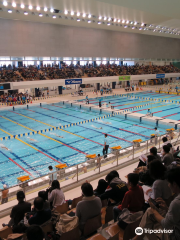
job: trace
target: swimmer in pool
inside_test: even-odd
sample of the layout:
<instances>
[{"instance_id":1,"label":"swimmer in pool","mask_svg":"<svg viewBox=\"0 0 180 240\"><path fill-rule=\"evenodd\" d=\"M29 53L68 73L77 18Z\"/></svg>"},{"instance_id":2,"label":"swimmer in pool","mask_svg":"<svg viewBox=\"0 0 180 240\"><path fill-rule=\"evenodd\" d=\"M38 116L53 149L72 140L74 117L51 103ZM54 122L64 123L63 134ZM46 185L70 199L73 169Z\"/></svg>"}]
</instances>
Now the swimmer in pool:
<instances>
[{"instance_id":1,"label":"swimmer in pool","mask_svg":"<svg viewBox=\"0 0 180 240\"><path fill-rule=\"evenodd\" d=\"M111 125L113 123L109 122L105 122L101 120L98 120L98 121L103 123L106 124L110 124Z\"/></svg>"},{"instance_id":2,"label":"swimmer in pool","mask_svg":"<svg viewBox=\"0 0 180 240\"><path fill-rule=\"evenodd\" d=\"M93 125L91 125L93 128L98 129L102 129L102 127L99 128Z\"/></svg>"},{"instance_id":3,"label":"swimmer in pool","mask_svg":"<svg viewBox=\"0 0 180 240\"><path fill-rule=\"evenodd\" d=\"M39 142L36 140L28 137L30 141L35 142Z\"/></svg>"},{"instance_id":4,"label":"swimmer in pool","mask_svg":"<svg viewBox=\"0 0 180 240\"><path fill-rule=\"evenodd\" d=\"M9 149L2 144L0 144L0 146L1 148L6 150L9 151L11 150Z\"/></svg>"}]
</instances>

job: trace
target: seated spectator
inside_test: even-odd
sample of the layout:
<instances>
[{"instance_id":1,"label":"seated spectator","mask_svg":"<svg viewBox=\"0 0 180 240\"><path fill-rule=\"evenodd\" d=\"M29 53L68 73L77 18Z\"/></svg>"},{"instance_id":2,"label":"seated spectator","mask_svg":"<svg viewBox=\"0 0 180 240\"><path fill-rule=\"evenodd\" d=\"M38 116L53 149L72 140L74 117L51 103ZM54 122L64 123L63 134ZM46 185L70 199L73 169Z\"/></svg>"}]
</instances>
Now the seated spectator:
<instances>
[{"instance_id":1,"label":"seated spectator","mask_svg":"<svg viewBox=\"0 0 180 240\"><path fill-rule=\"evenodd\" d=\"M94 195L97 196L101 195L101 194L105 193L106 188L107 190L108 184L104 179L100 179L98 182L98 186L97 187L94 191Z\"/></svg>"},{"instance_id":2,"label":"seated spectator","mask_svg":"<svg viewBox=\"0 0 180 240\"><path fill-rule=\"evenodd\" d=\"M151 155L148 155L147 158L147 166L141 167L135 170L134 172L139 174L139 179L140 183L138 184L143 185L152 186L153 182L154 184L154 179L152 178L150 174L149 169L150 162L151 162L156 159L155 156Z\"/></svg>"},{"instance_id":3,"label":"seated spectator","mask_svg":"<svg viewBox=\"0 0 180 240\"><path fill-rule=\"evenodd\" d=\"M34 207L36 211L37 212L33 215L35 216L30 217L27 223L25 223L26 226L31 225L41 225L51 219L51 212L50 208L49 210L44 210L44 202L42 198L38 197L36 199L35 197L34 203Z\"/></svg>"},{"instance_id":4,"label":"seated spectator","mask_svg":"<svg viewBox=\"0 0 180 240\"><path fill-rule=\"evenodd\" d=\"M167 168L174 160L174 157L173 156L170 152L170 147L167 145L169 144L163 146L163 151L162 156L163 154L162 161Z\"/></svg>"},{"instance_id":5,"label":"seated spectator","mask_svg":"<svg viewBox=\"0 0 180 240\"><path fill-rule=\"evenodd\" d=\"M165 179L166 167L158 160L154 160L150 163L149 168L151 177L155 180L153 184L152 189L150 189L145 193L148 195L153 199L156 199L160 197L164 200L166 201L167 200L172 196L172 193L168 185L167 179L166 181ZM152 192L149 194L147 193Z\"/></svg>"},{"instance_id":6,"label":"seated spectator","mask_svg":"<svg viewBox=\"0 0 180 240\"><path fill-rule=\"evenodd\" d=\"M126 192L128 191L127 184L119 178L119 173L118 175L117 171L111 171L106 177L106 181L107 181L109 186L108 187L104 194L100 195L101 200L107 199L111 199L111 203L114 204L119 203L123 199Z\"/></svg>"},{"instance_id":7,"label":"seated spectator","mask_svg":"<svg viewBox=\"0 0 180 240\"><path fill-rule=\"evenodd\" d=\"M150 155L154 156L156 159L161 161L161 158L159 154L157 154L157 148L156 147L152 147L150 150Z\"/></svg>"},{"instance_id":8,"label":"seated spectator","mask_svg":"<svg viewBox=\"0 0 180 240\"><path fill-rule=\"evenodd\" d=\"M84 226L87 220L99 215L101 213L101 209L102 205L100 198L97 197L92 194L94 194L93 191L92 185L89 183L85 183L83 184L82 184L81 188L83 195L83 199L77 204L76 211L76 216L78 216L79 220L79 224L80 230L84 231L83 230Z\"/></svg>"},{"instance_id":9,"label":"seated spectator","mask_svg":"<svg viewBox=\"0 0 180 240\"><path fill-rule=\"evenodd\" d=\"M167 138L168 137L163 137L162 139L163 143L162 147L161 154L163 154L163 146L168 144L169 142Z\"/></svg>"},{"instance_id":10,"label":"seated spectator","mask_svg":"<svg viewBox=\"0 0 180 240\"><path fill-rule=\"evenodd\" d=\"M113 209L114 218L114 222L116 222L118 220L118 216L119 216L123 209L127 208L129 211L133 212L137 212L142 210L145 202L144 197L144 193L142 187L138 185L139 178L138 174L132 173L131 173L127 175L128 181L128 185L129 191L126 192L123 199L121 204L117 207L115 206Z\"/></svg>"},{"instance_id":11,"label":"seated spectator","mask_svg":"<svg viewBox=\"0 0 180 240\"><path fill-rule=\"evenodd\" d=\"M28 227L26 232L27 240L44 240L44 234L40 226L33 225L29 227Z\"/></svg>"},{"instance_id":12,"label":"seated spectator","mask_svg":"<svg viewBox=\"0 0 180 240\"><path fill-rule=\"evenodd\" d=\"M41 197L43 199L44 203L44 208L42 209L46 210L50 209L50 204L48 200L48 196L46 191L42 191L38 192L38 197Z\"/></svg>"},{"instance_id":13,"label":"seated spectator","mask_svg":"<svg viewBox=\"0 0 180 240\"><path fill-rule=\"evenodd\" d=\"M143 233L142 235L138 235L131 240L143 240L146 234L149 240L150 239L172 239L177 240L175 239L180 239L180 177L179 179L180 173L180 168L178 167L179 168L172 169L167 172L167 174L166 178L173 193L177 195L172 202L171 201L169 208L166 204L165 201L161 198L157 198L156 201L159 205L159 209L156 208L154 204L150 201L149 202L150 206L145 213L143 217L139 226L144 229L145 228L154 230L157 229L157 230L162 229L170 230L169 233L158 233L154 234Z\"/></svg>"},{"instance_id":14,"label":"seated spectator","mask_svg":"<svg viewBox=\"0 0 180 240\"><path fill-rule=\"evenodd\" d=\"M173 155L175 152L175 150L171 143L169 143L166 145L170 147L170 149L169 153Z\"/></svg>"},{"instance_id":15,"label":"seated spectator","mask_svg":"<svg viewBox=\"0 0 180 240\"><path fill-rule=\"evenodd\" d=\"M54 180L52 183L52 185L50 189L48 189L48 201L51 202L52 202L52 207L54 208L65 203L65 197L63 192L60 188L60 185L58 180Z\"/></svg>"},{"instance_id":16,"label":"seated spectator","mask_svg":"<svg viewBox=\"0 0 180 240\"><path fill-rule=\"evenodd\" d=\"M24 219L25 212L26 213L31 211L31 203L26 202L24 201L25 197L25 195L23 191L19 191L18 193L17 191L17 196L18 204L16 205L12 208L10 216L11 220L10 220L8 225L10 226L15 225L17 225L20 221Z\"/></svg>"}]
</instances>

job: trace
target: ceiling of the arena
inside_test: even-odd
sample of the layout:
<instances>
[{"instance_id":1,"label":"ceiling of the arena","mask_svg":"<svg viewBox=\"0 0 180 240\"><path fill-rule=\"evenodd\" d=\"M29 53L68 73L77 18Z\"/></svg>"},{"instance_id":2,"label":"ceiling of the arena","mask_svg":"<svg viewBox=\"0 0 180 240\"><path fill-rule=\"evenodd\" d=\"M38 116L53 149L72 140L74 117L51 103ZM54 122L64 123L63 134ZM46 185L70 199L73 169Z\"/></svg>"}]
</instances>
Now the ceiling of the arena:
<instances>
[{"instance_id":1,"label":"ceiling of the arena","mask_svg":"<svg viewBox=\"0 0 180 240\"><path fill-rule=\"evenodd\" d=\"M125 0L2 0L0 3L0 18L37 22L56 24L62 25L77 26L118 31L128 32L168 37L176 38L180 38L180 16L179 12L180 6L180 0Z\"/></svg>"}]
</instances>

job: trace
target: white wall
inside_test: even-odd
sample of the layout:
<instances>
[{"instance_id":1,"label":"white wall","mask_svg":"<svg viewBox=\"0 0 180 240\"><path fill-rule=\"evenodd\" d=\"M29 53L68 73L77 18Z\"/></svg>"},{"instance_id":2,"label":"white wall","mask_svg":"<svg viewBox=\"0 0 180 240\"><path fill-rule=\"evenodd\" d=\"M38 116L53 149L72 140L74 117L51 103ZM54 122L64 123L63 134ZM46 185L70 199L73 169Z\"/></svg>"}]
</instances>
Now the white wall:
<instances>
[{"instance_id":1,"label":"white wall","mask_svg":"<svg viewBox=\"0 0 180 240\"><path fill-rule=\"evenodd\" d=\"M75 27L52 24L18 21L20 20L12 21L14 20L0 18L0 56L42 56L65 57L104 57L113 58L117 57L124 58L163 59L180 59L180 40L178 39L169 38L146 35L133 33L129 33L114 31L94 29L89 28Z\"/></svg>"}]
</instances>

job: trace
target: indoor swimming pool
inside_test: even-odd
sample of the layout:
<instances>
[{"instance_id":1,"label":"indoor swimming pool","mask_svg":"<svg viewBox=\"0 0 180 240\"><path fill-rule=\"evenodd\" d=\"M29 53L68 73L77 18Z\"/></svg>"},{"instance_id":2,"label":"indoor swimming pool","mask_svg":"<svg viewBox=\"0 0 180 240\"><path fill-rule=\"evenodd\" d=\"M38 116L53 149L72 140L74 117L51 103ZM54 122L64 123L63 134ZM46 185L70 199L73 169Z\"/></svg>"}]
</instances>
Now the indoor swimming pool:
<instances>
[{"instance_id":1,"label":"indoor swimming pool","mask_svg":"<svg viewBox=\"0 0 180 240\"><path fill-rule=\"evenodd\" d=\"M103 112L101 113L92 109L91 111L80 108L77 106L70 106L70 104L60 103L52 104L42 104L42 106L36 105L31 105L28 109L24 106L15 107L15 109L9 108L0 111L0 136L1 140L0 147L0 164L1 168L0 183L0 189L4 183L10 186L17 185L17 177L27 175L29 175L31 179L48 174L48 165L56 166L61 163L66 163L69 167L86 161L86 155L91 154L102 154L104 139L104 134L108 133L110 147L117 146L124 148L132 146L132 140L141 138L143 142L149 139L151 134L154 133L154 124L150 123L141 123L132 119L124 119L122 115L111 116L103 118L106 114ZM166 125L159 128L161 134L166 133ZM123 101L126 99L117 97L117 101Z\"/></svg>"}]
</instances>

